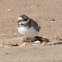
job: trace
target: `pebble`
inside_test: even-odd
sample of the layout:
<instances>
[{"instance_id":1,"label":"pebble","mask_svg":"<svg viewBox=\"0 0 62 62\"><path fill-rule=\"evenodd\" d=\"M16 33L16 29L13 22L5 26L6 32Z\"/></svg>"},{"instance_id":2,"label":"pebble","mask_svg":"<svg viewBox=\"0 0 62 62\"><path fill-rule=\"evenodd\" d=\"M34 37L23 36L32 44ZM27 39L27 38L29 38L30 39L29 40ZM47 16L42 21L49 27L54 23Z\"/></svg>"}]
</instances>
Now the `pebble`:
<instances>
[{"instance_id":1,"label":"pebble","mask_svg":"<svg viewBox=\"0 0 62 62\"><path fill-rule=\"evenodd\" d=\"M8 9L8 11L11 11L11 9Z\"/></svg>"},{"instance_id":2,"label":"pebble","mask_svg":"<svg viewBox=\"0 0 62 62\"><path fill-rule=\"evenodd\" d=\"M25 42L21 45L24 46L28 46L27 42Z\"/></svg>"},{"instance_id":3,"label":"pebble","mask_svg":"<svg viewBox=\"0 0 62 62\"><path fill-rule=\"evenodd\" d=\"M50 21L54 21L56 20L52 17L49 17L44 20Z\"/></svg>"},{"instance_id":4,"label":"pebble","mask_svg":"<svg viewBox=\"0 0 62 62\"><path fill-rule=\"evenodd\" d=\"M42 42L38 41L35 41L34 44L40 44Z\"/></svg>"},{"instance_id":5,"label":"pebble","mask_svg":"<svg viewBox=\"0 0 62 62\"><path fill-rule=\"evenodd\" d=\"M62 34L61 36L57 36L56 39L56 40L61 41L62 41Z\"/></svg>"}]
</instances>

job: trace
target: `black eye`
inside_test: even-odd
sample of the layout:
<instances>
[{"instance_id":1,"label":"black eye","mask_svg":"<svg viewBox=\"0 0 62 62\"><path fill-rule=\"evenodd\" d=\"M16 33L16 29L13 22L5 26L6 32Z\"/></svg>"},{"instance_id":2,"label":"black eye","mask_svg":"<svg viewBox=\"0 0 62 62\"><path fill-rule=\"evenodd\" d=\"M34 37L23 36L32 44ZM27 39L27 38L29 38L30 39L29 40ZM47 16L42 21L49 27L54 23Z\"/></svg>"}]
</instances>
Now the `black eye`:
<instances>
[{"instance_id":1,"label":"black eye","mask_svg":"<svg viewBox=\"0 0 62 62\"><path fill-rule=\"evenodd\" d=\"M17 24L18 23L22 21L24 20L18 20Z\"/></svg>"},{"instance_id":2,"label":"black eye","mask_svg":"<svg viewBox=\"0 0 62 62\"><path fill-rule=\"evenodd\" d=\"M26 21L29 19L27 18L25 18L22 20Z\"/></svg>"},{"instance_id":3,"label":"black eye","mask_svg":"<svg viewBox=\"0 0 62 62\"><path fill-rule=\"evenodd\" d=\"M21 25L23 25L22 23Z\"/></svg>"}]
</instances>

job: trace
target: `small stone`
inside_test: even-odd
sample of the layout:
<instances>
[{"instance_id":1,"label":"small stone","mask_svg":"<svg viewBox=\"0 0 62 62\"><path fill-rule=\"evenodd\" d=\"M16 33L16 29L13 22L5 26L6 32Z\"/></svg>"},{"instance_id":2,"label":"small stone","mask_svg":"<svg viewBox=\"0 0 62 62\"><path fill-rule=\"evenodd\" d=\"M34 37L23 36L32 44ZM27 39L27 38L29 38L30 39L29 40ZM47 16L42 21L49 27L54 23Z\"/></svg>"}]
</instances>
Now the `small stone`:
<instances>
[{"instance_id":1,"label":"small stone","mask_svg":"<svg viewBox=\"0 0 62 62\"><path fill-rule=\"evenodd\" d=\"M49 17L44 20L48 21L54 21L56 20L52 17Z\"/></svg>"},{"instance_id":2,"label":"small stone","mask_svg":"<svg viewBox=\"0 0 62 62\"><path fill-rule=\"evenodd\" d=\"M21 45L23 46L27 46L27 43L25 42Z\"/></svg>"},{"instance_id":3,"label":"small stone","mask_svg":"<svg viewBox=\"0 0 62 62\"><path fill-rule=\"evenodd\" d=\"M5 54L10 54L8 53L7 53Z\"/></svg>"},{"instance_id":4,"label":"small stone","mask_svg":"<svg viewBox=\"0 0 62 62\"><path fill-rule=\"evenodd\" d=\"M5 45L2 47L6 48L9 46L7 45Z\"/></svg>"},{"instance_id":5,"label":"small stone","mask_svg":"<svg viewBox=\"0 0 62 62\"><path fill-rule=\"evenodd\" d=\"M61 36L57 36L56 39L56 40L61 41L62 41L62 34Z\"/></svg>"},{"instance_id":6,"label":"small stone","mask_svg":"<svg viewBox=\"0 0 62 62\"><path fill-rule=\"evenodd\" d=\"M20 46L17 44L11 44L11 46Z\"/></svg>"},{"instance_id":7,"label":"small stone","mask_svg":"<svg viewBox=\"0 0 62 62\"><path fill-rule=\"evenodd\" d=\"M11 9L8 9L8 11L11 11Z\"/></svg>"},{"instance_id":8,"label":"small stone","mask_svg":"<svg viewBox=\"0 0 62 62\"><path fill-rule=\"evenodd\" d=\"M34 44L40 44L42 42L38 41L35 41Z\"/></svg>"}]
</instances>

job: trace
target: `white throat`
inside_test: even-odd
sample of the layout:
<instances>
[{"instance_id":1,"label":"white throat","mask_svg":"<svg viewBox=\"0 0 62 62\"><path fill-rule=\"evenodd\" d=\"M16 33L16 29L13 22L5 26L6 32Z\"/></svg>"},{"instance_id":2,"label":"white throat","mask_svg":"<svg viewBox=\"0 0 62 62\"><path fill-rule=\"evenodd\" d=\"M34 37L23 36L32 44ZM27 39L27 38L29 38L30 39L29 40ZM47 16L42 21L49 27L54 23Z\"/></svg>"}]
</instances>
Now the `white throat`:
<instances>
[{"instance_id":1,"label":"white throat","mask_svg":"<svg viewBox=\"0 0 62 62\"><path fill-rule=\"evenodd\" d=\"M22 17L18 17L18 20L23 20L23 18Z\"/></svg>"}]
</instances>

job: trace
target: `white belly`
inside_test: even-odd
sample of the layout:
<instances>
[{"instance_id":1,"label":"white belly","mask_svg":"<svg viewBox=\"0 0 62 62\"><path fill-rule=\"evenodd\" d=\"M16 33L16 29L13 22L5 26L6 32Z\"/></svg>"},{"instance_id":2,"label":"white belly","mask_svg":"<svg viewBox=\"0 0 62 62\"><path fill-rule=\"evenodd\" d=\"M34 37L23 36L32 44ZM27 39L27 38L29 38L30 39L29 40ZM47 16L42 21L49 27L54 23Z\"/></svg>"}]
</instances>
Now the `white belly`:
<instances>
[{"instance_id":1,"label":"white belly","mask_svg":"<svg viewBox=\"0 0 62 62\"><path fill-rule=\"evenodd\" d=\"M34 37L38 35L38 32L32 27L31 26L28 30L26 27L19 27L18 30L21 34L27 37L33 38Z\"/></svg>"}]
</instances>

